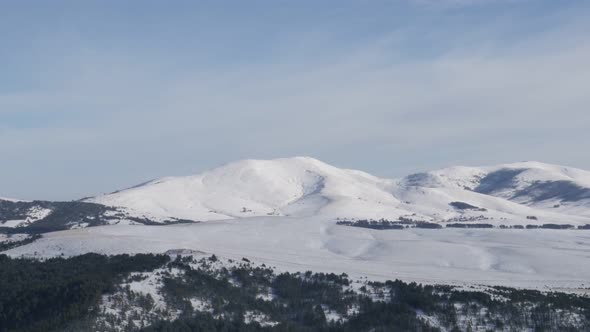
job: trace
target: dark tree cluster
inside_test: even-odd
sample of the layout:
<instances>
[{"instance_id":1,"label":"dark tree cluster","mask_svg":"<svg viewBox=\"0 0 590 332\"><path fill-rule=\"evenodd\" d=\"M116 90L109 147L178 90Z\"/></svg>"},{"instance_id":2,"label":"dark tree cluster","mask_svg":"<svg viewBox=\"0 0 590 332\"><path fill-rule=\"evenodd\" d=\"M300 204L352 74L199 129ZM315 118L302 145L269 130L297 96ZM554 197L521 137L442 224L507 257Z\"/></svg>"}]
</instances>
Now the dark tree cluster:
<instances>
[{"instance_id":1,"label":"dark tree cluster","mask_svg":"<svg viewBox=\"0 0 590 332\"><path fill-rule=\"evenodd\" d=\"M345 275L306 272L273 274L273 269L242 263L238 266L219 270L209 269L208 265L217 260L201 261L200 266L189 258L178 258L172 265L186 271L184 278L170 277L165 288L169 300L179 304L195 296L208 299L213 306L211 316L223 315L224 319L216 320L201 312L185 315L173 322L161 321L149 327L145 331L270 331L440 331L439 327L449 331L464 331L472 329L460 320L470 318L474 325L487 326L486 330L519 331L523 330L546 331L579 331L587 328L590 317L590 299L575 295L522 290L498 287L487 291L458 291L449 286L435 286L395 281L365 283L358 292L349 287L355 284ZM270 326L252 322L246 323L242 316L249 310L259 311L276 324ZM439 326L432 326L417 313L437 318ZM342 318L333 322L326 318L326 310L336 313ZM265 291L272 293L272 300L261 300L255 295ZM579 325L569 320L568 314L580 315L582 321Z\"/></svg>"},{"instance_id":2,"label":"dark tree cluster","mask_svg":"<svg viewBox=\"0 0 590 332\"><path fill-rule=\"evenodd\" d=\"M168 256L144 255L129 256L125 255L111 257L95 254L88 254L68 259L56 258L43 261L25 259L14 259L0 254L0 331L49 331L58 330L70 322L85 318L92 314L99 303L102 294L109 292L122 276L134 271L149 271L164 264L169 260Z\"/></svg>"},{"instance_id":3,"label":"dark tree cluster","mask_svg":"<svg viewBox=\"0 0 590 332\"><path fill-rule=\"evenodd\" d=\"M575 229L575 225L565 224L543 224L541 225L526 225L526 229L547 229L558 230L571 229ZM584 229L579 227L578 227L578 229Z\"/></svg>"},{"instance_id":4,"label":"dark tree cluster","mask_svg":"<svg viewBox=\"0 0 590 332\"><path fill-rule=\"evenodd\" d=\"M374 229L383 230L390 229L394 229L399 230L404 229L404 225L397 222L386 220L362 220L350 221L342 220L344 221L337 221L338 226L339 225L357 227Z\"/></svg>"},{"instance_id":5,"label":"dark tree cluster","mask_svg":"<svg viewBox=\"0 0 590 332\"><path fill-rule=\"evenodd\" d=\"M472 222L488 220L494 219L483 215L475 216L466 216L462 215L460 216L455 217L445 220L445 222Z\"/></svg>"},{"instance_id":6,"label":"dark tree cluster","mask_svg":"<svg viewBox=\"0 0 590 332\"><path fill-rule=\"evenodd\" d=\"M94 254L90 254L67 259L58 258L41 261L0 257L0 331L193 331L419 331L423 332L446 331L586 331L590 330L590 298L571 294L553 293L497 287L479 291L456 290L450 286L407 283L398 280L383 282L353 281L345 274L304 272L298 273L277 273L266 265L256 266L247 260L224 264L215 256L198 259L192 256L178 256L172 261L168 256L150 255L123 255L110 257ZM127 304L120 308L128 323L121 330L121 317L112 317L97 308L104 295L110 296L124 288L123 294L134 300L130 302L150 313L155 304L151 297L136 294L123 284L145 280L146 274L131 274L131 272L151 272L161 277L161 293L168 311L179 313L172 319L164 319L165 315L151 314L148 321L131 313ZM209 306L207 310L193 308L193 299L205 301ZM266 318L262 321L245 319L252 311ZM426 317L432 317L438 323L432 324Z\"/></svg>"},{"instance_id":7,"label":"dark tree cluster","mask_svg":"<svg viewBox=\"0 0 590 332\"><path fill-rule=\"evenodd\" d=\"M491 224L483 223L450 223L445 226L448 228L493 228L495 227Z\"/></svg>"},{"instance_id":8,"label":"dark tree cluster","mask_svg":"<svg viewBox=\"0 0 590 332\"><path fill-rule=\"evenodd\" d=\"M25 238L21 240L15 241L8 240L6 241L0 242L0 252L6 251L17 247L29 244L41 238L43 236L39 234L35 234L33 235L29 235Z\"/></svg>"},{"instance_id":9,"label":"dark tree cluster","mask_svg":"<svg viewBox=\"0 0 590 332\"><path fill-rule=\"evenodd\" d=\"M364 219L352 221L344 220L337 221L337 225L357 227L381 230L388 230L392 229L397 230L401 230L405 228L414 228L435 229L439 229L443 227L440 224L423 221L417 221L405 218L401 218L397 221L392 221L384 219L376 220L366 220Z\"/></svg>"},{"instance_id":10,"label":"dark tree cluster","mask_svg":"<svg viewBox=\"0 0 590 332\"><path fill-rule=\"evenodd\" d=\"M481 229L497 228L492 224L487 223L459 222L447 222L444 227L442 224L423 221L418 221L404 218L397 221L392 221L384 219L376 220L368 220L364 219L358 220L339 220L335 223L338 225L373 229L380 230L388 230L392 229L397 230L402 230L408 228L439 229L445 228L458 228ZM567 224L548 224L536 225L503 225L496 226L500 229L546 229L559 230L576 229L575 225ZM580 230L590 230L590 225L583 225L576 228ZM465 219L461 221L474 221Z\"/></svg>"},{"instance_id":11,"label":"dark tree cluster","mask_svg":"<svg viewBox=\"0 0 590 332\"><path fill-rule=\"evenodd\" d=\"M161 222L156 222L147 218L141 218L127 215L115 208L99 204L79 201L58 202L48 201L16 202L6 201L0 200L0 233L9 234L23 233L32 234L40 234L69 229L73 226L79 224L85 224L89 227L103 225L124 219L143 224L150 225L162 225L182 223L192 223L195 221L175 218ZM36 209L46 209L51 211L47 216L30 224L25 227L2 227L2 223L9 220L24 220L28 218L31 212Z\"/></svg>"},{"instance_id":12,"label":"dark tree cluster","mask_svg":"<svg viewBox=\"0 0 590 332\"><path fill-rule=\"evenodd\" d=\"M459 210L470 210L484 212L488 210L484 208L480 208L464 202L455 201L448 204L452 207Z\"/></svg>"}]
</instances>

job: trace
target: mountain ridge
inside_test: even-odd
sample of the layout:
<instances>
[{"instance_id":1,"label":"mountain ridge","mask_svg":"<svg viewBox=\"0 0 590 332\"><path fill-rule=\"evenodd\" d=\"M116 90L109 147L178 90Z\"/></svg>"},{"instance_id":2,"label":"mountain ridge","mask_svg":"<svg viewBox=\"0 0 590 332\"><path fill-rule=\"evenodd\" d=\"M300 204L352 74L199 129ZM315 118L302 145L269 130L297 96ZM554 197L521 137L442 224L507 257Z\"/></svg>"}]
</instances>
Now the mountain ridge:
<instances>
[{"instance_id":1,"label":"mountain ridge","mask_svg":"<svg viewBox=\"0 0 590 332\"><path fill-rule=\"evenodd\" d=\"M229 163L200 174L181 177L165 177L110 194L91 198L85 201L128 209L131 213L153 218L177 218L204 221L269 215L280 216L297 216L320 215L333 218L381 218L394 219L411 215L426 221L441 222L462 217L479 217L469 211L458 211L449 207L450 202L464 202L490 211L489 219L512 219L522 221L531 215L542 214L552 220L570 219L575 222L590 216L590 172L574 168L537 162L525 162L479 167L455 166L428 172L417 173L398 179L381 178L359 170L341 169L310 157L295 157L266 160L248 159Z\"/></svg>"},{"instance_id":2,"label":"mountain ridge","mask_svg":"<svg viewBox=\"0 0 590 332\"><path fill-rule=\"evenodd\" d=\"M215 254L238 262L243 258L287 270L315 270L391 280L395 278L432 283L510 285L520 287L586 289L590 270L585 263L589 252L588 233L590 219L587 199L569 201L559 186L538 188L538 184L557 183L574 174L574 183L583 187L586 173L569 169L531 165L530 172L519 171L488 178L492 189L502 189L501 194L491 195L475 191L489 174L523 167L490 166L486 169L455 167L394 179L384 179L359 171L340 169L318 161L302 158L261 161L238 161L197 175L159 179L118 193L94 198L97 202L79 201L63 203L36 201L28 203L0 202L0 239L10 241L42 235L32 242L10 247L5 253L14 257L45 257L72 256L87 253L122 254L180 252ZM553 193L548 200L538 201L504 194L521 190L523 185L536 191ZM155 226L173 223L178 225Z\"/></svg>"},{"instance_id":3,"label":"mountain ridge","mask_svg":"<svg viewBox=\"0 0 590 332\"><path fill-rule=\"evenodd\" d=\"M25 201L0 198L0 227L12 233L35 224L31 229L51 229L55 230L102 225L195 222L270 216L295 217L317 217L334 220L339 219L356 220L363 219L412 220L433 223L479 222L496 226L557 224L590 225L590 172L575 168L536 162L525 162L478 167L454 166L426 172L415 173L398 179L381 178L359 170L339 168L310 157L293 157L267 160L249 159L232 162L195 175L160 178L108 194L69 202Z\"/></svg>"}]
</instances>

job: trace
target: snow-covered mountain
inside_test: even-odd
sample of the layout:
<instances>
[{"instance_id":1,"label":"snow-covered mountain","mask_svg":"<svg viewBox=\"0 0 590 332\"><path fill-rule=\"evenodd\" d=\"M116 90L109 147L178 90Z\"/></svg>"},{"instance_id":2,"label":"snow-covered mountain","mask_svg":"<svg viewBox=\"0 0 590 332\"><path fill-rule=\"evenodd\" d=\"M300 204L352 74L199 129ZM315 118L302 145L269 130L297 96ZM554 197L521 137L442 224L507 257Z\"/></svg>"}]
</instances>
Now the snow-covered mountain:
<instances>
[{"instance_id":1,"label":"snow-covered mountain","mask_svg":"<svg viewBox=\"0 0 590 332\"><path fill-rule=\"evenodd\" d=\"M124 209L130 215L156 220L182 219L200 221L265 216L323 216L327 218L385 219L394 220L405 218L433 222L466 221L483 221L494 224L529 224L556 223L585 224L590 222L590 172L577 169L534 162L528 162L486 167L453 167L435 171L410 175L401 179L384 179L356 170L340 169L307 156L270 160L245 160L236 162L193 176L163 178L110 194L92 198L86 201Z\"/></svg>"},{"instance_id":2,"label":"snow-covered mountain","mask_svg":"<svg viewBox=\"0 0 590 332\"><path fill-rule=\"evenodd\" d=\"M590 172L574 168L535 162L522 162L518 163L486 167L453 167L431 172L415 174L405 178L406 184L422 187L453 189L462 189L500 198L531 207L550 210L556 212L578 215L590 216Z\"/></svg>"},{"instance_id":3,"label":"snow-covered mountain","mask_svg":"<svg viewBox=\"0 0 590 332\"><path fill-rule=\"evenodd\" d=\"M401 203L388 190L394 183L390 180L384 180L359 171L340 169L311 158L303 157L290 158L271 160L245 160L231 163L196 176L164 178L112 194L89 199L89 201L110 206L124 207L132 211L154 218L168 218L172 217L196 220L210 220L272 215L279 216L302 216L322 214L339 216L364 215L370 211L370 217L381 214L397 214Z\"/></svg>"},{"instance_id":4,"label":"snow-covered mountain","mask_svg":"<svg viewBox=\"0 0 590 332\"><path fill-rule=\"evenodd\" d=\"M287 271L307 270L349 274L385 280L400 279L429 283L508 285L520 287L574 289L587 288L590 272L586 263L590 250L588 232L590 228L589 173L581 170L532 162L485 167L454 167L411 175L398 179L383 179L360 171L341 169L311 158L298 157L284 159L239 161L193 176L163 178L110 194L74 202L0 202L0 233L44 233L39 240L3 252L14 257L42 257L71 256L91 252L108 254L131 253L199 252L239 261L242 257ZM372 224L353 219L387 219L398 223L381 223L410 227L395 231L373 229ZM30 218L28 223L15 225L39 212L42 207L47 215L41 219ZM534 224L549 228L577 228L569 230L534 229ZM163 227L149 226L154 222L180 224ZM460 227L492 228L474 230ZM337 218L346 219L338 224Z\"/></svg>"}]
</instances>

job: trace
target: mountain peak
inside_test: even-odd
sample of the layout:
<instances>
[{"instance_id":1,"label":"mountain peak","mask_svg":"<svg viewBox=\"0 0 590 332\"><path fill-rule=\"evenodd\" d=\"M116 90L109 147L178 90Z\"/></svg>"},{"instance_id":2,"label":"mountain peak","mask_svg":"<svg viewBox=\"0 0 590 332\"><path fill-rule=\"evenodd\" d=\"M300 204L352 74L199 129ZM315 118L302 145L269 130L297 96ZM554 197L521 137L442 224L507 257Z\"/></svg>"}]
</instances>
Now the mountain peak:
<instances>
[{"instance_id":1,"label":"mountain peak","mask_svg":"<svg viewBox=\"0 0 590 332\"><path fill-rule=\"evenodd\" d=\"M169 220L173 218L196 220L209 220L265 216L310 216L391 219L410 216L426 221L443 221L461 217L466 211L454 211L449 203L462 202L488 210L490 218L521 218L536 212L531 211L533 206L552 207L562 204L564 209L585 208L590 190L590 172L537 162L527 162L481 167L456 166L434 171L411 175L399 181L384 179L359 171L338 168L311 157L299 156L266 160L250 159L235 161L196 175L164 178L108 195L93 198L88 201L125 208L133 213L154 219Z\"/></svg>"},{"instance_id":2,"label":"mountain peak","mask_svg":"<svg viewBox=\"0 0 590 332\"><path fill-rule=\"evenodd\" d=\"M494 168L510 168L514 169L518 168L527 169L539 169L548 170L552 171L562 169L574 169L571 167L542 162L529 160L530 161L524 161L512 163L501 164L494 166L488 166Z\"/></svg>"},{"instance_id":3,"label":"mountain peak","mask_svg":"<svg viewBox=\"0 0 590 332\"><path fill-rule=\"evenodd\" d=\"M311 166L318 167L329 167L336 168L329 164L315 158L307 156L295 156L293 157L286 157L270 159L245 159L231 162L219 167L213 169L213 170L230 166L237 167L253 167L268 166L273 164L278 165L285 165L294 164Z\"/></svg>"},{"instance_id":4,"label":"mountain peak","mask_svg":"<svg viewBox=\"0 0 590 332\"><path fill-rule=\"evenodd\" d=\"M312 157L302 156L281 158L269 159L245 159L231 162L216 168L211 169L195 176L195 177L212 176L221 176L226 177L238 174L243 174L247 173L251 175L257 173L262 177L291 177L296 175L300 176L305 173L314 173L320 175L327 175L344 174L349 175L354 173L358 176L373 177L361 171L345 169L339 168Z\"/></svg>"}]
</instances>

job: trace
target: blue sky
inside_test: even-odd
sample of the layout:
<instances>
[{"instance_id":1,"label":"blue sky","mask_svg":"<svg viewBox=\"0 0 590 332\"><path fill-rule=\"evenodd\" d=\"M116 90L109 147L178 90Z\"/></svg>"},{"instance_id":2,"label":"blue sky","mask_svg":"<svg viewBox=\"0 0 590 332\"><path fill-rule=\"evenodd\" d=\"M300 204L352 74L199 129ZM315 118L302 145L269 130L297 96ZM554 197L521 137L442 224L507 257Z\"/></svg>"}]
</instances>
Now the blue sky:
<instances>
[{"instance_id":1,"label":"blue sky","mask_svg":"<svg viewBox=\"0 0 590 332\"><path fill-rule=\"evenodd\" d=\"M590 68L589 1L479 0L267 1L5 1L0 4L0 147L1 160L0 195L26 199L71 199L108 192L161 176L191 174L237 159L309 155L341 167L358 168L387 178L457 164L475 165L536 160L590 169Z\"/></svg>"}]
</instances>

